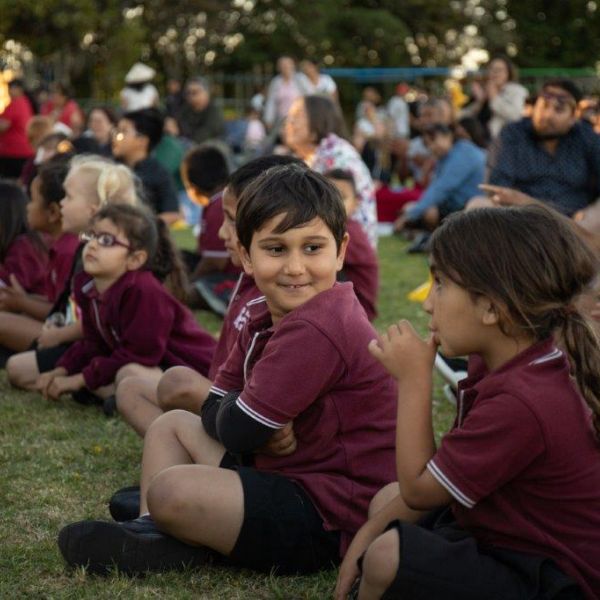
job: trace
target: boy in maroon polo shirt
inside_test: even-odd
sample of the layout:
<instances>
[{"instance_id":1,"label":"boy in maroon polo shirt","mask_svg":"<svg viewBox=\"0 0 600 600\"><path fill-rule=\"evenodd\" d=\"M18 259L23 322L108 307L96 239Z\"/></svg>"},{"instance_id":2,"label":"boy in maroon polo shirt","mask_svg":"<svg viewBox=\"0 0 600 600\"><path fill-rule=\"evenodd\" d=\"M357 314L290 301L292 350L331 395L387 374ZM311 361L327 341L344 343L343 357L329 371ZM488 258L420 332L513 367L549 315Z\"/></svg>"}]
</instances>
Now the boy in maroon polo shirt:
<instances>
[{"instance_id":1,"label":"boy in maroon polo shirt","mask_svg":"<svg viewBox=\"0 0 600 600\"><path fill-rule=\"evenodd\" d=\"M365 349L374 332L350 285L335 283L347 242L344 209L337 189L322 176L306 168L290 165L271 169L247 188L238 208L236 222L244 270L253 277L266 298L249 303L250 318L204 404L201 418L185 411L171 411L155 421L146 435L142 473L142 517L127 523L80 522L62 529L58 543L69 565L86 565L94 572L105 573L113 564L127 574L205 562L209 547L235 565L282 573L307 573L337 564L353 533L366 517L367 502L379 484L394 477L393 441L396 384ZM292 421L297 444L295 452L283 457L252 454Z\"/></svg>"}]
</instances>

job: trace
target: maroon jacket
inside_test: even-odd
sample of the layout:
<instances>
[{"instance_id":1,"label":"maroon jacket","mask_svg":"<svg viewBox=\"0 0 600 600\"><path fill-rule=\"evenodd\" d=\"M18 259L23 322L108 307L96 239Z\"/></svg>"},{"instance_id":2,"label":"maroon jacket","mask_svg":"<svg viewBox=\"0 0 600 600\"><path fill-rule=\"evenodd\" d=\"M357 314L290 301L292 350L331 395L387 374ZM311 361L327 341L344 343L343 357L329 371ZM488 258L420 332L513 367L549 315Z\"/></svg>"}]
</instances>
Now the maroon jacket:
<instances>
[{"instance_id":1,"label":"maroon jacket","mask_svg":"<svg viewBox=\"0 0 600 600\"><path fill-rule=\"evenodd\" d=\"M60 237L56 239L49 249L48 255L49 257L46 277L45 294L49 301L55 302L65 285L70 274L72 265L79 243L79 239L77 235L70 233L63 233Z\"/></svg>"},{"instance_id":2,"label":"maroon jacket","mask_svg":"<svg viewBox=\"0 0 600 600\"><path fill-rule=\"evenodd\" d=\"M48 257L43 249L43 245L37 246L28 234L23 234L16 237L13 243L9 246L7 254L4 260L0 265L0 279L10 286L10 275L14 274L21 285L27 292L36 294L45 295Z\"/></svg>"},{"instance_id":3,"label":"maroon jacket","mask_svg":"<svg viewBox=\"0 0 600 600\"><path fill-rule=\"evenodd\" d=\"M378 258L361 224L352 219L348 219L347 228L350 238L346 253L343 270L340 277L353 283L355 293L360 303L366 311L368 319L372 321L377 315L377 302L379 283L379 277Z\"/></svg>"},{"instance_id":4,"label":"maroon jacket","mask_svg":"<svg viewBox=\"0 0 600 600\"><path fill-rule=\"evenodd\" d=\"M118 370L126 364L135 363L150 367L188 366L207 376L216 344L211 335L200 328L190 311L171 295L150 271L129 271L101 295L97 291L92 277L83 272L75 277L74 287L75 299L81 311L84 339L74 343L56 364L65 368L69 374L82 372L87 387L92 390L113 382Z\"/></svg>"}]
</instances>

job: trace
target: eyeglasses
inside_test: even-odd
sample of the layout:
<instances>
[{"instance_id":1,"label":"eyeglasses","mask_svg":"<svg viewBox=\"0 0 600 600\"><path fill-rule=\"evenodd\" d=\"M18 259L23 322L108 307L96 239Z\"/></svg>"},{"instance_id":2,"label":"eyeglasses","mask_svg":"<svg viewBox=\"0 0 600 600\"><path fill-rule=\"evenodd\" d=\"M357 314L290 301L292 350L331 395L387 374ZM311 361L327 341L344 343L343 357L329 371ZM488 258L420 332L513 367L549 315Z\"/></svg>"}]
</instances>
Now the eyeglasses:
<instances>
[{"instance_id":1,"label":"eyeglasses","mask_svg":"<svg viewBox=\"0 0 600 600\"><path fill-rule=\"evenodd\" d=\"M107 248L118 246L124 247L130 250L133 248L129 245L116 239L116 236L107 232L98 232L88 231L80 234L80 241L87 243L96 240L99 246Z\"/></svg>"}]
</instances>

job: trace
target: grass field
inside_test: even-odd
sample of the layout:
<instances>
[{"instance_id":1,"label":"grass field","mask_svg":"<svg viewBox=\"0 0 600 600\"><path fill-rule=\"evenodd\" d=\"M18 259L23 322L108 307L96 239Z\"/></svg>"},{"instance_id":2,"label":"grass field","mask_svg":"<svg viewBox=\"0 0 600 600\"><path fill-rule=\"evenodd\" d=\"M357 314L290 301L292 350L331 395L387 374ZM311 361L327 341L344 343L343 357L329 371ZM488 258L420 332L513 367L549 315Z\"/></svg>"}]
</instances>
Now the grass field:
<instances>
[{"instance_id":1,"label":"grass field","mask_svg":"<svg viewBox=\"0 0 600 600\"><path fill-rule=\"evenodd\" d=\"M330 597L335 581L334 571L310 577L282 578L216 568L131 579L115 574L107 579L89 576L82 570L71 571L66 568L56 544L57 532L67 523L88 518L109 519L107 501L115 489L138 482L142 443L120 418L108 419L98 409L80 406L65 398L57 402L46 402L37 394L14 391L8 384L4 372L0 370L0 598L111 598L176 598L239 599L320 599ZM406 255L404 243L396 238L383 238L380 243L381 276L380 315L375 326L380 329L401 317L407 317L424 332L427 319L420 306L406 301L406 293L425 280L427 272L426 257ZM454 409L442 398L437 385L434 412L437 434L448 429ZM198 312L199 322L215 334L218 330L220 321L208 313ZM188 245L189 239L183 234L177 237L182 245Z\"/></svg>"}]
</instances>

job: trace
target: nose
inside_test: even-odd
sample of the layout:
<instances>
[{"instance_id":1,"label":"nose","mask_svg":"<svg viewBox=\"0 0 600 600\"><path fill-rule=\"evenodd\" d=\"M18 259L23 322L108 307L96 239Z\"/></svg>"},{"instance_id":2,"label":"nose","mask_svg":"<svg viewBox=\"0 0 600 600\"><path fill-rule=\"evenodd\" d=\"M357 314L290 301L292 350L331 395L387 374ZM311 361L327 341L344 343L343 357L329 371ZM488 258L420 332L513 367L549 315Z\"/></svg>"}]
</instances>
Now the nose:
<instances>
[{"instance_id":1,"label":"nose","mask_svg":"<svg viewBox=\"0 0 600 600\"><path fill-rule=\"evenodd\" d=\"M300 253L298 252L290 252L287 258L284 269L286 274L291 275L301 275L305 269L304 262Z\"/></svg>"},{"instance_id":2,"label":"nose","mask_svg":"<svg viewBox=\"0 0 600 600\"><path fill-rule=\"evenodd\" d=\"M426 313L431 315L433 311L433 302L432 298L433 288L433 284L432 284L425 300L423 303L423 308Z\"/></svg>"}]
</instances>

